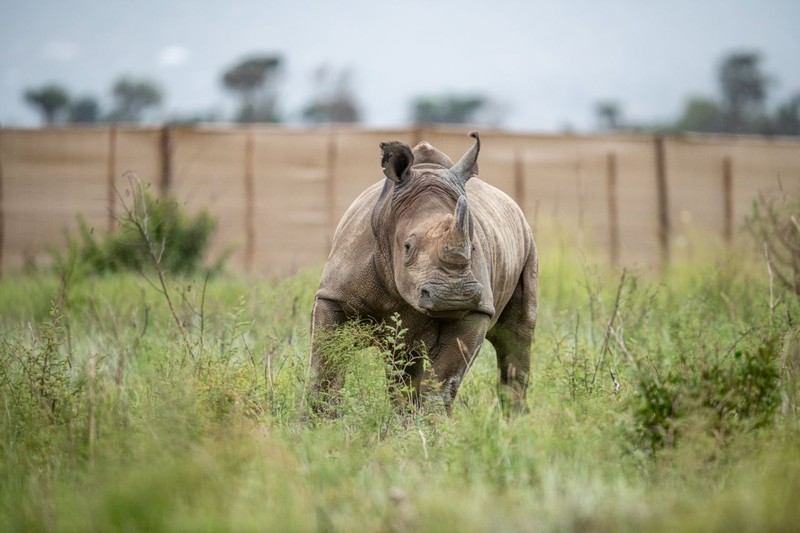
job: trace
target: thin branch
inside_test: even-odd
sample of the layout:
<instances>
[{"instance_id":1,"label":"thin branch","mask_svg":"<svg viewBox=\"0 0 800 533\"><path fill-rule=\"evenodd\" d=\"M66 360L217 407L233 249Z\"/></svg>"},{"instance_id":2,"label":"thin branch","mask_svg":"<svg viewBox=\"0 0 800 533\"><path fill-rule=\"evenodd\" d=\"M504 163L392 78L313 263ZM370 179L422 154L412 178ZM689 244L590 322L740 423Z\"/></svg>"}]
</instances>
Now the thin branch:
<instances>
[{"instance_id":1,"label":"thin branch","mask_svg":"<svg viewBox=\"0 0 800 533\"><path fill-rule=\"evenodd\" d=\"M590 385L589 392L591 393L594 387L596 376L598 371L603 363L606 352L609 350L609 343L613 325L619 311L619 307L622 291L627 273L627 269L623 269L617 291L613 308L609 322L605 332L602 348L596 364Z\"/></svg>"},{"instance_id":2,"label":"thin branch","mask_svg":"<svg viewBox=\"0 0 800 533\"><path fill-rule=\"evenodd\" d=\"M210 274L210 271L206 271L201 295L200 314L200 343L201 353L204 349L204 343L205 321L205 308L206 292L209 278Z\"/></svg>"},{"instance_id":3,"label":"thin branch","mask_svg":"<svg viewBox=\"0 0 800 533\"><path fill-rule=\"evenodd\" d=\"M637 373L641 374L641 366L639 360L634 357L630 352L625 343L624 338L621 332L621 328L613 328L612 333L617 345L627 362L633 365L634 368ZM651 360L645 354L644 359L650 365L657 380L660 380L660 372L657 366L653 364Z\"/></svg>"},{"instance_id":4,"label":"thin branch","mask_svg":"<svg viewBox=\"0 0 800 533\"><path fill-rule=\"evenodd\" d=\"M618 395L620 388L620 384L614 371L613 367L609 367L609 372L612 380L614 384L614 395Z\"/></svg>"},{"instance_id":5,"label":"thin branch","mask_svg":"<svg viewBox=\"0 0 800 533\"><path fill-rule=\"evenodd\" d=\"M162 248L160 253L156 252L155 245L149 231L149 215L147 202L145 194L145 188L138 176L128 172L127 176L133 190L134 203L132 208L124 200L120 194L121 204L125 212L124 221L130 224L138 232L144 243L159 280L160 290L166 301L174 321L179 331L186 349L190 356L195 360L195 355L190 343L185 329L178 315L169 292L165 272L161 263L161 257L166 243L162 241ZM139 198L137 202L137 193Z\"/></svg>"},{"instance_id":6,"label":"thin branch","mask_svg":"<svg viewBox=\"0 0 800 533\"><path fill-rule=\"evenodd\" d=\"M423 450L424 457L426 461L429 460L429 456L427 446L427 442L424 433L421 428L417 428L420 436Z\"/></svg>"},{"instance_id":7,"label":"thin branch","mask_svg":"<svg viewBox=\"0 0 800 533\"><path fill-rule=\"evenodd\" d=\"M767 244L765 242L764 250L767 268L769 276L769 302L770 318L769 322L772 326L773 320L774 310L776 306L774 299L774 282L773 271L771 265L769 253Z\"/></svg>"},{"instance_id":8,"label":"thin branch","mask_svg":"<svg viewBox=\"0 0 800 533\"><path fill-rule=\"evenodd\" d=\"M578 357L579 342L580 314L579 311L576 316L576 321L574 333L573 348L571 367L569 371L570 389L571 398L575 399L577 393L576 386L576 378L577 374L576 365ZM584 386L585 384L586 374L584 371Z\"/></svg>"}]
</instances>

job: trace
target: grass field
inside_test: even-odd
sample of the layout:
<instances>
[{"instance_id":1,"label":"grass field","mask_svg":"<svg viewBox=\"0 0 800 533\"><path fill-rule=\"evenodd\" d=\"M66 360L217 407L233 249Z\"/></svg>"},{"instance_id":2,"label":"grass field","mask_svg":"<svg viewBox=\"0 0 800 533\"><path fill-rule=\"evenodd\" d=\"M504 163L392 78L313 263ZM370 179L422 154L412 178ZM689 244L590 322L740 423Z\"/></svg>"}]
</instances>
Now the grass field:
<instances>
[{"instance_id":1,"label":"grass field","mask_svg":"<svg viewBox=\"0 0 800 533\"><path fill-rule=\"evenodd\" d=\"M432 408L421 412L396 412L386 394L383 361L374 349L352 349L346 356L350 369L338 418L317 418L306 408L309 314L320 271L311 270L271 283L230 276L168 278L172 313L155 277L123 273L89 276L43 271L0 278L0 530L7 531L627 531L790 531L800 527L799 298L772 280L763 258L745 259L746 253L674 266L665 274L593 266L593 260L563 252L542 254L539 315L527 415L505 419L495 397L495 359L488 344L462 386L451 417Z\"/></svg>"}]
</instances>

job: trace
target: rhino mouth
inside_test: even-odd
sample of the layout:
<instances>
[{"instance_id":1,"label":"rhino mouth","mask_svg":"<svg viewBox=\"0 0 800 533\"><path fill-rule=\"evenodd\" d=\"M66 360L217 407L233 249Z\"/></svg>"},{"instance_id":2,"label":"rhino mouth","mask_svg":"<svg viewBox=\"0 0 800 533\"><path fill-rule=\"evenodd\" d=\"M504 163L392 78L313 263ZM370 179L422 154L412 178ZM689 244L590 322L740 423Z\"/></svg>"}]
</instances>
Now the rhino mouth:
<instances>
[{"instance_id":1,"label":"rhino mouth","mask_svg":"<svg viewBox=\"0 0 800 533\"><path fill-rule=\"evenodd\" d=\"M468 315L474 313L484 314L491 318L494 314L494 310L491 308L487 308L480 306L474 309L468 309L448 311L430 311L422 309L420 311L425 315L433 319L450 320L458 320L462 319Z\"/></svg>"},{"instance_id":2,"label":"rhino mouth","mask_svg":"<svg viewBox=\"0 0 800 533\"><path fill-rule=\"evenodd\" d=\"M459 320L463 318L471 312L469 310L447 311L438 311L440 312L423 310L423 314L431 318L437 319L450 320Z\"/></svg>"},{"instance_id":3,"label":"rhino mouth","mask_svg":"<svg viewBox=\"0 0 800 533\"><path fill-rule=\"evenodd\" d=\"M443 284L425 283L420 288L416 307L423 313L433 318L452 319L460 319L472 312L482 312L491 316L490 310L484 309L481 303L483 288L479 282L474 281L451 284Z\"/></svg>"}]
</instances>

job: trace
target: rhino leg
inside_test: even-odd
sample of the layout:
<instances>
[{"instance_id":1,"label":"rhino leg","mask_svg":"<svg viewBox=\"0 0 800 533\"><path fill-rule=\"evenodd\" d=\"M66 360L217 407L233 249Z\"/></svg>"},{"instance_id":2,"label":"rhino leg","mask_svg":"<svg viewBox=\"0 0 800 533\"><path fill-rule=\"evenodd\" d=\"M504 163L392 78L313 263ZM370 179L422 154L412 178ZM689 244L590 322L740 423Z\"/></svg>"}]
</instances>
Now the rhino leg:
<instances>
[{"instance_id":1,"label":"rhino leg","mask_svg":"<svg viewBox=\"0 0 800 533\"><path fill-rule=\"evenodd\" d=\"M452 411L452 405L463 378L480 350L489 324L489 317L483 314L475 313L457 321L442 324L436 344L428 347L428 356L430 360L430 365L427 371L421 376L420 391L420 396L424 402L433 394L438 394L448 413Z\"/></svg>"},{"instance_id":2,"label":"rhino leg","mask_svg":"<svg viewBox=\"0 0 800 533\"><path fill-rule=\"evenodd\" d=\"M525 267L512 297L501 314L495 326L488 332L487 337L494 347L497 355L498 377L498 394L505 412L527 412L526 395L530 371L531 347L536 320L537 276L537 261L533 253Z\"/></svg>"},{"instance_id":3,"label":"rhino leg","mask_svg":"<svg viewBox=\"0 0 800 533\"><path fill-rule=\"evenodd\" d=\"M312 312L311 347L310 367L312 383L311 392L312 405L316 411L321 412L328 411L330 407L336 405L338 398L338 394L344 384L344 369L336 358L337 354L328 349L329 336L333 334L338 326L346 322L347 318L339 302L317 297Z\"/></svg>"}]
</instances>

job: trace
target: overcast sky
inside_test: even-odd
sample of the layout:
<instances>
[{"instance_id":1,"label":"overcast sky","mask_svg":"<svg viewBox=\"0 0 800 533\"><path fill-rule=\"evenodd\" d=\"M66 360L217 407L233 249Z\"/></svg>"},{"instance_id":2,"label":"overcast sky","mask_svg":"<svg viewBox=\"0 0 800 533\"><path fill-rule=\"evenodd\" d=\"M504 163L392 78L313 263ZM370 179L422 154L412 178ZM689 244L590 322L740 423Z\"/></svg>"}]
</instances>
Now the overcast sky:
<instances>
[{"instance_id":1,"label":"overcast sky","mask_svg":"<svg viewBox=\"0 0 800 533\"><path fill-rule=\"evenodd\" d=\"M441 0L400 1L246 0L0 0L0 124L7 126L36 126L40 118L21 98L25 89L56 81L76 96L93 95L107 108L111 84L122 75L151 78L161 85L167 97L157 118L214 113L230 118L235 102L221 87L221 73L244 56L254 53L279 53L285 61L280 108L294 123L313 92L313 71L321 65L354 71L353 86L361 104L366 125L399 126L409 122L409 101L419 94L482 93L499 103L503 113L502 125L513 130L555 132L567 129L586 132L595 126L594 106L599 100L618 100L626 120L643 124L675 120L689 95L718 96L716 72L722 57L733 51L759 51L764 72L774 77L769 94L772 105L800 91L800 1L795 0L541 1L495 0L491 1Z\"/></svg>"}]
</instances>

